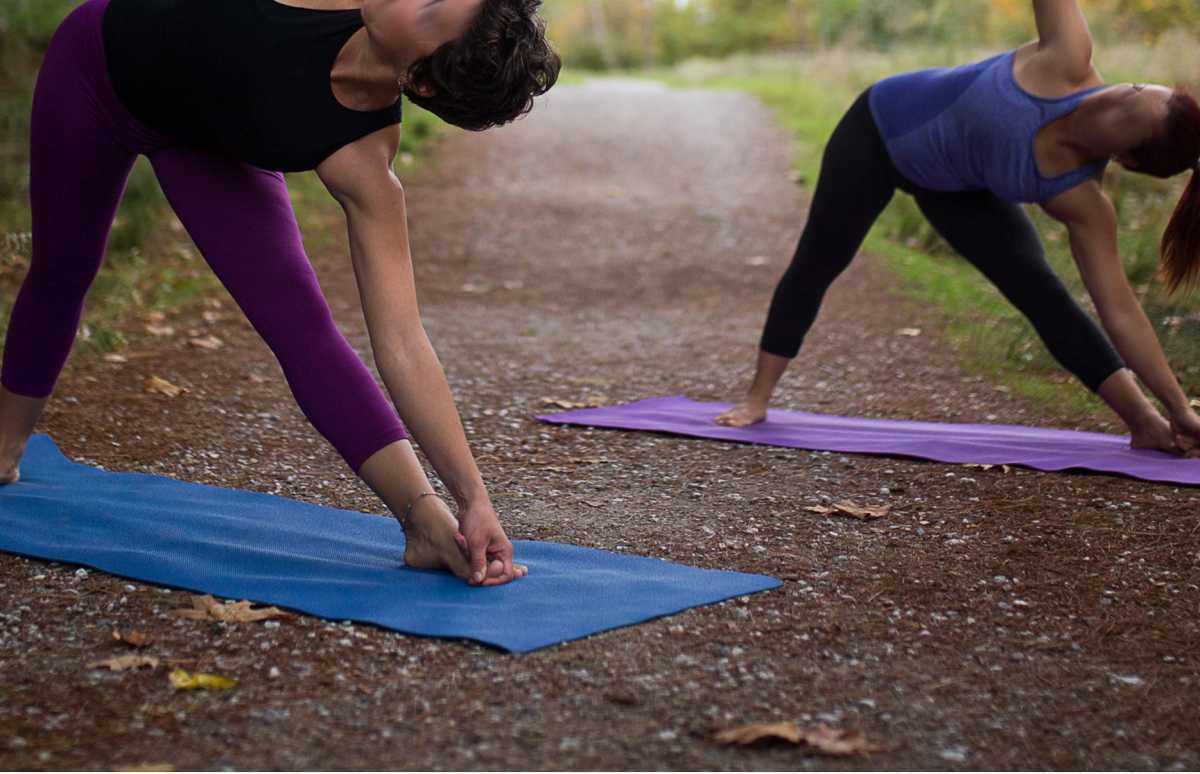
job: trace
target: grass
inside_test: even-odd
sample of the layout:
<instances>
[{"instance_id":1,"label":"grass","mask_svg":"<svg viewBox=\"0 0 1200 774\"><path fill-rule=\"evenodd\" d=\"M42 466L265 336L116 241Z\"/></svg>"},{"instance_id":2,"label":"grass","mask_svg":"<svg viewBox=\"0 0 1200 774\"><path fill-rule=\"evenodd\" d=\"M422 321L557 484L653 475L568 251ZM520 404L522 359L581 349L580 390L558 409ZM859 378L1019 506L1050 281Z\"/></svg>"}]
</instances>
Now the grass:
<instances>
[{"instance_id":1,"label":"grass","mask_svg":"<svg viewBox=\"0 0 1200 774\"><path fill-rule=\"evenodd\" d=\"M111 233L104 264L90 292L77 346L81 351L108 352L125 347L124 331L132 320L151 311L171 312L220 291L220 286L171 212L145 158L136 163ZM0 342L5 332L11 307L30 262L32 245L28 199L28 139L31 96L40 56L59 21L76 4L76 0L9 0L0 6ZM444 125L433 115L407 103L398 167L413 166L424 149L440 135ZM289 176L289 186L302 229L324 221L314 214L333 205L314 173ZM311 250L328 248L337 236L319 228L307 228L306 242Z\"/></svg>"},{"instance_id":2,"label":"grass","mask_svg":"<svg viewBox=\"0 0 1200 774\"><path fill-rule=\"evenodd\" d=\"M950 250L927 224L910 198L900 193L868 236L865 249L882 257L906 297L926 308L935 307L943 321L941 333L960 353L966 365L1025 396L1054 402L1067 412L1081 415L1099 408L1099 401L1072 381L1044 349L1030 325L974 269ZM852 100L866 87L885 75L920 67L970 61L991 52L935 48L915 48L883 53L833 49L797 55L742 57L719 62L695 61L657 75L678 86L731 89L752 93L774 110L795 141L795 166L803 186L815 183L824 144ZM1200 393L1200 297L1168 296L1156 279L1158 239L1180 193L1185 178L1163 182L1112 168L1105 185L1116 203L1122 223L1120 245L1126 269L1187 391ZM1118 46L1097 54L1110 82L1145 80L1172 83L1185 79L1186 52L1195 50L1195 41L1170 35L1154 47ZM1043 236L1052 265L1082 304L1090 304L1068 249L1063 229L1035 208L1029 209Z\"/></svg>"}]
</instances>

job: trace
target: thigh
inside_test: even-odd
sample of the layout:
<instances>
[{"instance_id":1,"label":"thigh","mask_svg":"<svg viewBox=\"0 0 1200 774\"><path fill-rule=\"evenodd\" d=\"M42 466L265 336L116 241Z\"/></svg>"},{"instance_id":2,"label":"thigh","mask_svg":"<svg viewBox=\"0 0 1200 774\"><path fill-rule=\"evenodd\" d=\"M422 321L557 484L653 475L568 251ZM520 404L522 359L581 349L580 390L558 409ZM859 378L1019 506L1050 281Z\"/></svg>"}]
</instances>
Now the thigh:
<instances>
[{"instance_id":1,"label":"thigh","mask_svg":"<svg viewBox=\"0 0 1200 774\"><path fill-rule=\"evenodd\" d=\"M209 265L261 335L271 343L281 335L294 334L293 326L319 324L329 321L329 311L304 248L283 175L212 154L185 148L170 148L153 153L150 158L164 193Z\"/></svg>"},{"instance_id":2,"label":"thigh","mask_svg":"<svg viewBox=\"0 0 1200 774\"><path fill-rule=\"evenodd\" d=\"M1012 300L1021 295L1021 289L1039 284L1062 288L1061 281L1047 262L1040 238L1035 226L1021 206L1001 199L990 192L943 192L917 191L914 196L922 212L938 232L956 251L970 262Z\"/></svg>"}]
</instances>

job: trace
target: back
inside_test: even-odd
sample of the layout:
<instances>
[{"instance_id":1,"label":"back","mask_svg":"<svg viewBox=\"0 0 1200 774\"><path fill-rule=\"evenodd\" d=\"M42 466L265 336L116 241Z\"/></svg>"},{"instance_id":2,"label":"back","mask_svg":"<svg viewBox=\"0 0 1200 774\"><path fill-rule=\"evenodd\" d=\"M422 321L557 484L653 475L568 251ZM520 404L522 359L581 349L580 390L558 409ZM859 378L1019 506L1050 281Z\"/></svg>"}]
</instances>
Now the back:
<instances>
[{"instance_id":1,"label":"back","mask_svg":"<svg viewBox=\"0 0 1200 774\"><path fill-rule=\"evenodd\" d=\"M342 146L400 120L400 104L377 111L353 111L338 104L330 85L331 68L344 45L363 25L360 11L318 11L283 5L272 0L111 0L103 23L108 69L115 91L130 112L145 124L181 144L215 150L263 168L284 171L310 170Z\"/></svg>"},{"instance_id":2,"label":"back","mask_svg":"<svg viewBox=\"0 0 1200 774\"><path fill-rule=\"evenodd\" d=\"M1042 98L1029 94L1018 85L1013 74L1014 50L962 67L924 70L894 76L879 82L871 90L871 109L894 164L905 177L923 188L940 191L988 190L1011 202L1043 202L1084 182L1104 168L1103 160L1052 178L1041 176L1034 153L1034 139L1044 126L1074 111L1092 89L1059 98Z\"/></svg>"}]
</instances>

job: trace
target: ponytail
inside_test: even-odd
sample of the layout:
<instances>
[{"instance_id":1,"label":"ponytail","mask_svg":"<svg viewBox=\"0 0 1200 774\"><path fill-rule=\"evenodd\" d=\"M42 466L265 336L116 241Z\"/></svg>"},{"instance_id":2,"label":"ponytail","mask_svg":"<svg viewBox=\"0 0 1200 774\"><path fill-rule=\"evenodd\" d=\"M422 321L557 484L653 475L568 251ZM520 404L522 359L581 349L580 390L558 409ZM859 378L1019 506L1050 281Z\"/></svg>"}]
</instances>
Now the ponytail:
<instances>
[{"instance_id":1,"label":"ponytail","mask_svg":"<svg viewBox=\"0 0 1200 774\"><path fill-rule=\"evenodd\" d=\"M1193 289L1200 281L1200 161L1192 171L1190 180L1176 207L1163 235L1161 243L1161 269L1170 293L1174 293L1181 288L1187 291Z\"/></svg>"}]
</instances>

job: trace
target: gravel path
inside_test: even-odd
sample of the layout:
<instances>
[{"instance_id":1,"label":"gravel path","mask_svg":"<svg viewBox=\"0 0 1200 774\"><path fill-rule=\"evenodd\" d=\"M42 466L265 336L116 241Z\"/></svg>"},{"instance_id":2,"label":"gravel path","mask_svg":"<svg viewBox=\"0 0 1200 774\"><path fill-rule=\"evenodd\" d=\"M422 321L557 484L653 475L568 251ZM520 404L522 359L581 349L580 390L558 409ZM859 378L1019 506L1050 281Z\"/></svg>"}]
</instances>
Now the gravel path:
<instances>
[{"instance_id":1,"label":"gravel path","mask_svg":"<svg viewBox=\"0 0 1200 774\"><path fill-rule=\"evenodd\" d=\"M803 223L802 193L788 180L788 143L763 106L738 94L676 91L642 83L605 82L556 90L529 120L482 136L454 135L406 185L423 315L451 380L497 505L512 537L561 541L785 578L785 588L525 656L307 618L272 624L205 624L171 617L187 595L59 565L0 555L0 768L103 768L167 762L179 768L732 769L827 768L1200 768L1200 723L1197 718L1200 564L1198 492L1104 477L990 470L538 425L543 398L626 400L681 392L700 399L731 398L746 382L768 297ZM172 318L175 337L136 335L124 364L82 359L71 365L43 426L69 454L115 469L150 471L363 510L380 507L303 420L265 348L225 300ZM804 353L785 382L781 405L830 412L919 419L1066 424L1050 407L1031 406L960 370L935 333L937 319L890 294L890 277L865 256L836 284ZM710 741L714 730L775 718L862 728L882 750L866 761L815 758L789 746L730 750ZM166 662L238 678L230 692L174 692L163 669L108 674L86 664L123 652L111 629L143 630L156 640L145 650ZM367 345L348 261L340 243L313 255L337 317L364 352ZM894 507L888 518L869 523L818 515L803 508L840 499ZM191 390L179 399L145 395L141 382L152 373ZM186 346L192 329L226 343L214 353ZM1105 430L1106 416L1083 425Z\"/></svg>"}]
</instances>

